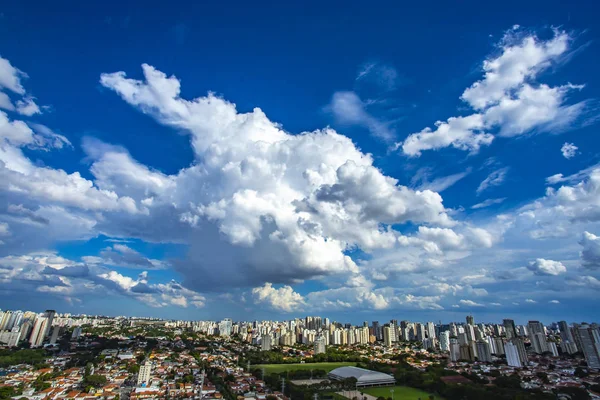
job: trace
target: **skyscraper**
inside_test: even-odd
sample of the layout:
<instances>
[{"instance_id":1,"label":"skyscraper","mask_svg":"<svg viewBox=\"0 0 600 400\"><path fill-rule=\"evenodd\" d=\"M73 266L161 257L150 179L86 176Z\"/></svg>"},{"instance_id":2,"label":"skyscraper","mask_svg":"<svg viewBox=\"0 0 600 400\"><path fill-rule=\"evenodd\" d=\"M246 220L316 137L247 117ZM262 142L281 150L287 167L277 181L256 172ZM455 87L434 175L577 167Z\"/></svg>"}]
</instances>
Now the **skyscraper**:
<instances>
[{"instance_id":1,"label":"skyscraper","mask_svg":"<svg viewBox=\"0 0 600 400\"><path fill-rule=\"evenodd\" d=\"M439 342L441 351L449 351L450 349L450 338L449 331L445 331L440 333Z\"/></svg>"},{"instance_id":2,"label":"skyscraper","mask_svg":"<svg viewBox=\"0 0 600 400\"><path fill-rule=\"evenodd\" d=\"M513 343L511 342L507 342L504 347L505 348L507 363L510 366L519 368L524 366L522 365L524 365L520 358L519 353L517 346Z\"/></svg>"},{"instance_id":3,"label":"skyscraper","mask_svg":"<svg viewBox=\"0 0 600 400\"><path fill-rule=\"evenodd\" d=\"M219 335L222 336L229 336L231 335L232 327L232 320L228 318L224 318L219 324Z\"/></svg>"},{"instance_id":4,"label":"skyscraper","mask_svg":"<svg viewBox=\"0 0 600 400\"><path fill-rule=\"evenodd\" d=\"M392 329L389 325L385 325L383 328L383 333L384 345L387 347L391 347L392 345Z\"/></svg>"},{"instance_id":5,"label":"skyscraper","mask_svg":"<svg viewBox=\"0 0 600 400\"><path fill-rule=\"evenodd\" d=\"M466 321L467 325L474 325L474 317L472 315L468 315L466 318Z\"/></svg>"},{"instance_id":6,"label":"skyscraper","mask_svg":"<svg viewBox=\"0 0 600 400\"><path fill-rule=\"evenodd\" d=\"M459 343L457 339L451 338L450 341L450 359L453 363L454 362L458 361L460 358L460 349L461 345Z\"/></svg>"},{"instance_id":7,"label":"skyscraper","mask_svg":"<svg viewBox=\"0 0 600 400\"><path fill-rule=\"evenodd\" d=\"M537 354L541 354L545 352L549 351L547 343L545 331L544 326L541 322L537 321L529 321L527 328L529 338L533 349Z\"/></svg>"},{"instance_id":8,"label":"skyscraper","mask_svg":"<svg viewBox=\"0 0 600 400\"><path fill-rule=\"evenodd\" d=\"M48 325L48 319L45 317L38 317L35 321L32 332L30 338L30 343L31 347L38 347L42 345L45 335L46 329Z\"/></svg>"},{"instance_id":9,"label":"skyscraper","mask_svg":"<svg viewBox=\"0 0 600 400\"><path fill-rule=\"evenodd\" d=\"M315 339L314 346L314 354L318 354L325 353L326 351L326 344L325 337L324 337L320 335Z\"/></svg>"},{"instance_id":10,"label":"skyscraper","mask_svg":"<svg viewBox=\"0 0 600 400\"><path fill-rule=\"evenodd\" d=\"M270 334L263 334L261 338L261 350L264 351L270 351L272 346L272 339Z\"/></svg>"},{"instance_id":11,"label":"skyscraper","mask_svg":"<svg viewBox=\"0 0 600 400\"><path fill-rule=\"evenodd\" d=\"M510 319L504 319L503 322L506 334L506 338L509 340L517 337L517 333L515 325L514 320Z\"/></svg>"},{"instance_id":12,"label":"skyscraper","mask_svg":"<svg viewBox=\"0 0 600 400\"><path fill-rule=\"evenodd\" d=\"M477 356L479 361L484 362L492 362L491 352L490 349L489 345L486 340L480 339L482 340L478 340L476 344L477 348Z\"/></svg>"},{"instance_id":13,"label":"skyscraper","mask_svg":"<svg viewBox=\"0 0 600 400\"><path fill-rule=\"evenodd\" d=\"M383 340L383 333L382 328L378 321L373 321L372 324L373 330L373 334L376 338L378 340Z\"/></svg>"},{"instance_id":14,"label":"skyscraper","mask_svg":"<svg viewBox=\"0 0 600 400\"><path fill-rule=\"evenodd\" d=\"M595 333L593 328L586 324L578 325L575 333L578 337L581 344L581 349L583 352L587 363L589 368L600 369L600 343L596 340L600 339L597 331Z\"/></svg>"},{"instance_id":15,"label":"skyscraper","mask_svg":"<svg viewBox=\"0 0 600 400\"><path fill-rule=\"evenodd\" d=\"M559 327L561 340L561 347L563 351L569 354L572 354L578 351L575 339L573 335L571 330L566 321L561 321L558 323Z\"/></svg>"},{"instance_id":16,"label":"skyscraper","mask_svg":"<svg viewBox=\"0 0 600 400\"><path fill-rule=\"evenodd\" d=\"M55 314L56 314L56 310L46 310L43 316L47 318L47 323L46 328L44 334L44 338L49 336Z\"/></svg>"},{"instance_id":17,"label":"skyscraper","mask_svg":"<svg viewBox=\"0 0 600 400\"><path fill-rule=\"evenodd\" d=\"M137 385L140 386L147 386L149 382L151 374L152 366L152 364L148 361L147 361L142 365L141 364L140 369L138 374L138 378Z\"/></svg>"},{"instance_id":18,"label":"skyscraper","mask_svg":"<svg viewBox=\"0 0 600 400\"><path fill-rule=\"evenodd\" d=\"M426 327L427 333L427 337L431 339L436 339L435 326L433 322L427 322Z\"/></svg>"}]
</instances>

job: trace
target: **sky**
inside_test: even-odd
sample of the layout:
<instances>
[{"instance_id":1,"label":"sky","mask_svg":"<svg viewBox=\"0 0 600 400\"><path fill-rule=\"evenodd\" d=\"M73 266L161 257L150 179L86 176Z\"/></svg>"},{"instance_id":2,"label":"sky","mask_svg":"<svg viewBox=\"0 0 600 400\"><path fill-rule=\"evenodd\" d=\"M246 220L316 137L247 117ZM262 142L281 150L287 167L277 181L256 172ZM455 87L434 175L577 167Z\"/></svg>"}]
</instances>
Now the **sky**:
<instances>
[{"instance_id":1,"label":"sky","mask_svg":"<svg viewBox=\"0 0 600 400\"><path fill-rule=\"evenodd\" d=\"M540 320L598 321L597 300L600 293L600 102L598 6L595 2L505 2L492 8L478 2L405 4L397 2L208 3L172 1L168 7L136 2L58 2L52 6L38 1L0 5L0 308L110 315L153 316L172 319L286 319L316 314L346 323L378 320L453 321L472 313L477 321Z\"/></svg>"}]
</instances>

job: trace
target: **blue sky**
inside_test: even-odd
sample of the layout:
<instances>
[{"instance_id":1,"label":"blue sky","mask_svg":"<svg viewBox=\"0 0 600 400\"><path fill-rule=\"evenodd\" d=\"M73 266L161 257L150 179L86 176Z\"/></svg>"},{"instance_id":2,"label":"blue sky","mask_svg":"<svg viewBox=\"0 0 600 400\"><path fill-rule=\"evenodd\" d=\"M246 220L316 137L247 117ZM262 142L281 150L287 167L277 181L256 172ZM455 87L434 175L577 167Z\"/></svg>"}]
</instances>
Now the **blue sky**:
<instances>
[{"instance_id":1,"label":"blue sky","mask_svg":"<svg viewBox=\"0 0 600 400\"><path fill-rule=\"evenodd\" d=\"M571 5L560 2L509 2L491 9L479 3L404 5L393 2L366 5L360 2L287 4L241 3L235 5L172 3L163 8L128 2L93 4L62 2L50 8L41 1L37 6L14 4L0 7L0 307L39 310L49 307L72 312L159 316L169 318L285 318L313 314L351 322L375 319L455 320L470 312L480 319L590 320L598 316L592 304L600 289L600 177L597 135L600 91L597 67L599 50L595 3Z\"/></svg>"}]
</instances>

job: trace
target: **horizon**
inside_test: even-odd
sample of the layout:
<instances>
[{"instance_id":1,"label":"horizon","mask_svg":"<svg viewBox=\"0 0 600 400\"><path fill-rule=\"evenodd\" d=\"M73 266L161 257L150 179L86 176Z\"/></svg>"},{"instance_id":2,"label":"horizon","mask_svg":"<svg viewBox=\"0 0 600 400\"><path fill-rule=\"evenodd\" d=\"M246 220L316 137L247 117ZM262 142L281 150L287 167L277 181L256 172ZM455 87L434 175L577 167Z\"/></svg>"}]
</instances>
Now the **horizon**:
<instances>
[{"instance_id":1,"label":"horizon","mask_svg":"<svg viewBox=\"0 0 600 400\"><path fill-rule=\"evenodd\" d=\"M359 322L354 322L346 320L341 321L320 315L306 315L302 317L294 316L289 316L284 319L252 319L248 320L240 319L241 320L233 319L227 316L217 319L174 319L151 316L131 315L113 315L77 313L63 312L51 309L59 315L68 315L71 317L89 317L113 319L119 318L134 319L146 319L166 321L205 322L219 322L229 318L234 323L267 322L284 322L298 320L305 320L310 317L313 318L329 319L329 323L348 324L360 327L367 321L370 327L374 321L382 325L389 324L392 320L401 321L406 321L412 323L423 323L432 322L436 325L447 325L453 323L460 325L467 325L466 319L469 315L473 317L476 325L480 324L489 325L502 325L502 322L495 321L478 321L476 315L470 314L465 314L462 321L456 320L444 321L440 320L436 321L432 320L408 320L396 318L392 318L388 320L363 320ZM598 322L593 320L587 321L571 321L564 319L559 319L551 321L546 321L533 319L521 320L511 318L501 318L512 320L519 326L526 326L528 322L540 322L546 326L559 323L561 321L565 321L568 325L577 324L598 324ZM1 312L12 311L33 312L39 315L49 310L47 309L36 311L21 309L3 309L0 307Z\"/></svg>"},{"instance_id":2,"label":"horizon","mask_svg":"<svg viewBox=\"0 0 600 400\"><path fill-rule=\"evenodd\" d=\"M491 321L509 318L519 321L598 320L596 301L600 292L600 77L596 71L600 46L596 4L575 5L552 2L507 3L489 13L477 3L423 5L377 4L241 4L233 8L219 4L189 4L175 1L167 8L141 7L135 2L120 2L99 11L93 4L7 5L0 7L0 301L6 309L49 308L75 313L140 315L179 320L219 320L228 315L235 320L286 320L295 315L327 315L336 320L463 320L467 314Z\"/></svg>"}]
</instances>

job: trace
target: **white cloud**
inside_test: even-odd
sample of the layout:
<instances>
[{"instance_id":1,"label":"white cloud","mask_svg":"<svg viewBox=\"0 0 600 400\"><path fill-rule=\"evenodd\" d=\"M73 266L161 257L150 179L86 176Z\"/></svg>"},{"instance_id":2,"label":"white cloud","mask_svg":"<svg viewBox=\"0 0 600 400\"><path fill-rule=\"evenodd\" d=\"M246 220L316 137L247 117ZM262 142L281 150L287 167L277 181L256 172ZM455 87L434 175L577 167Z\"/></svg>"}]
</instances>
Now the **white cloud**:
<instances>
[{"instance_id":1,"label":"white cloud","mask_svg":"<svg viewBox=\"0 0 600 400\"><path fill-rule=\"evenodd\" d=\"M16 103L16 111L20 114L27 116L31 116L35 114L40 114L41 112L40 108L35 102L32 97L27 97L22 100L18 100Z\"/></svg>"},{"instance_id":2,"label":"white cloud","mask_svg":"<svg viewBox=\"0 0 600 400\"><path fill-rule=\"evenodd\" d=\"M392 140L394 136L393 132L389 129L388 124L377 119L367 111L365 104L356 93L347 91L342 92L336 92L333 96L328 108L340 123L345 124L362 126L368 129L372 135L386 141Z\"/></svg>"},{"instance_id":3,"label":"white cloud","mask_svg":"<svg viewBox=\"0 0 600 400\"><path fill-rule=\"evenodd\" d=\"M436 121L437 130L427 128L419 132L411 134L402 142L396 144L396 148L402 147L404 154L411 156L419 156L423 150L435 150L451 146L458 149L476 153L480 147L490 145L494 138L493 133L506 137L520 135L530 132L559 132L568 128L586 111L587 101L564 106L568 93L573 90L580 90L584 86L570 84L554 87L533 82L539 73L563 58L568 50L571 39L566 32L555 31L553 39L541 40L532 35L524 37L511 29L504 37L499 46L501 53L484 61L483 65L484 77L465 90L461 98L476 111L471 115L448 118L446 122Z\"/></svg>"},{"instance_id":4,"label":"white cloud","mask_svg":"<svg viewBox=\"0 0 600 400\"><path fill-rule=\"evenodd\" d=\"M428 190L415 191L403 186L374 167L371 156L361 153L349 139L329 130L290 135L268 119L260 109L244 114L237 113L235 105L211 94L191 101L180 98L180 81L144 64L145 81L127 79L123 72L102 75L101 83L119 94L125 100L169 126L188 132L198 161L193 167L183 169L176 175L168 176L151 170L135 161L122 149L102 144L83 145L93 162L91 169L99 188L128 196L147 207L151 219L163 213L174 214L178 219L170 224L186 224L196 237L189 257L199 257L198 261L175 266L185 276L198 274L198 262L214 280L204 279L204 285L222 282L220 275L237 278L241 284L248 284L245 274L259 282L287 283L316 276L357 271L357 266L343 251L355 245L366 251L394 247L398 234L390 226L409 222L448 226L454 224L443 206L441 195ZM215 245L225 253L237 254L224 263L213 253ZM237 258L253 266L238 274ZM216 237L210 246L203 231L213 232L216 226ZM207 256L223 267L212 271ZM166 224L163 218L157 226Z\"/></svg>"},{"instance_id":5,"label":"white cloud","mask_svg":"<svg viewBox=\"0 0 600 400\"><path fill-rule=\"evenodd\" d=\"M504 181L509 170L507 166L499 169L492 172L481 182L476 191L478 195L489 188L501 185Z\"/></svg>"},{"instance_id":6,"label":"white cloud","mask_svg":"<svg viewBox=\"0 0 600 400\"><path fill-rule=\"evenodd\" d=\"M196 307L203 307L206 300L204 296L197 292L184 288L176 282L172 281L165 283L149 283L147 272L142 273L135 279L108 269L101 265L89 265L83 262L67 259L51 252L39 252L25 255L0 257L0 288L3 292L17 294L24 291L29 294L35 291L63 298L69 301L76 301L80 298L85 300L91 297L103 298L110 294L116 294L134 299L154 307L162 307L170 304L185 307L191 304Z\"/></svg>"},{"instance_id":7,"label":"white cloud","mask_svg":"<svg viewBox=\"0 0 600 400\"><path fill-rule=\"evenodd\" d=\"M550 300L549 303L552 304L560 304L560 301L558 300Z\"/></svg>"},{"instance_id":8,"label":"white cloud","mask_svg":"<svg viewBox=\"0 0 600 400\"><path fill-rule=\"evenodd\" d=\"M580 255L582 262L582 267L590 269L600 269L600 237L586 231L583 234L581 239L579 243L583 248Z\"/></svg>"},{"instance_id":9,"label":"white cloud","mask_svg":"<svg viewBox=\"0 0 600 400\"><path fill-rule=\"evenodd\" d=\"M284 286L278 289L274 288L271 283L266 282L262 287L254 288L252 291L257 303L266 303L276 310L288 312L296 311L302 308L305 304L304 298L300 294L295 292L290 286Z\"/></svg>"},{"instance_id":10,"label":"white cloud","mask_svg":"<svg viewBox=\"0 0 600 400\"><path fill-rule=\"evenodd\" d=\"M537 275L556 276L567 272L566 268L561 262L539 258L534 261L532 261L528 264L527 268L532 271Z\"/></svg>"},{"instance_id":11,"label":"white cloud","mask_svg":"<svg viewBox=\"0 0 600 400\"><path fill-rule=\"evenodd\" d=\"M526 299L525 302L527 303L534 304L538 302L532 299Z\"/></svg>"},{"instance_id":12,"label":"white cloud","mask_svg":"<svg viewBox=\"0 0 600 400\"><path fill-rule=\"evenodd\" d=\"M10 111L14 111L16 109L15 108L10 98L6 93L2 92L0 92L0 108L3 109Z\"/></svg>"},{"instance_id":13,"label":"white cloud","mask_svg":"<svg viewBox=\"0 0 600 400\"><path fill-rule=\"evenodd\" d=\"M0 236L6 236L10 235L10 231L8 223L0 222Z\"/></svg>"},{"instance_id":14,"label":"white cloud","mask_svg":"<svg viewBox=\"0 0 600 400\"><path fill-rule=\"evenodd\" d=\"M483 201L472 206L471 205L471 209L477 209L486 208L496 204L500 204L504 202L507 198L491 198Z\"/></svg>"},{"instance_id":15,"label":"white cloud","mask_svg":"<svg viewBox=\"0 0 600 400\"><path fill-rule=\"evenodd\" d=\"M462 299L458 301L461 306L470 307L483 307L484 305L471 300L468 300Z\"/></svg>"},{"instance_id":16,"label":"white cloud","mask_svg":"<svg viewBox=\"0 0 600 400\"><path fill-rule=\"evenodd\" d=\"M521 40L512 32L507 33L500 44L501 54L497 57L492 57L483 62L484 79L476 82L462 94L461 98L474 108L480 110L497 103L506 97L512 89L520 87L527 79L535 77L538 73L547 68L567 51L571 38L564 32L556 32L552 39L545 41L541 41L534 36L527 36Z\"/></svg>"},{"instance_id":17,"label":"white cloud","mask_svg":"<svg viewBox=\"0 0 600 400\"><path fill-rule=\"evenodd\" d=\"M107 265L131 268L137 268L151 270L165 269L169 267L169 263L156 259L150 259L144 256L140 253L124 244L115 243L110 247L105 248L101 252L101 257L97 258L93 263L101 263Z\"/></svg>"},{"instance_id":18,"label":"white cloud","mask_svg":"<svg viewBox=\"0 0 600 400\"><path fill-rule=\"evenodd\" d=\"M409 135L405 141L397 144L396 148L401 146L404 154L411 156L420 156L422 151L427 150L434 150L450 146L460 150L466 150L472 153L477 153L482 145L490 145L494 138L493 135L484 132L484 120L482 114L475 114L465 117L452 117L445 121L436 121L436 129L426 128L420 132Z\"/></svg>"},{"instance_id":19,"label":"white cloud","mask_svg":"<svg viewBox=\"0 0 600 400\"><path fill-rule=\"evenodd\" d=\"M576 146L572 143L565 142L562 146L561 149L562 156L568 159L574 158L577 153L578 147Z\"/></svg>"},{"instance_id":20,"label":"white cloud","mask_svg":"<svg viewBox=\"0 0 600 400\"><path fill-rule=\"evenodd\" d=\"M28 76L23 72L14 67L7 59L0 57L0 89L5 88L17 94L24 95L25 91L23 87L20 82L21 78L25 78Z\"/></svg>"},{"instance_id":21,"label":"white cloud","mask_svg":"<svg viewBox=\"0 0 600 400\"><path fill-rule=\"evenodd\" d=\"M420 186L419 185L419 190L430 190L438 193L443 191L452 186L459 181L471 173L471 169L467 168L464 172L454 174L442 177L439 177L430 182L422 182Z\"/></svg>"},{"instance_id":22,"label":"white cloud","mask_svg":"<svg viewBox=\"0 0 600 400\"><path fill-rule=\"evenodd\" d=\"M595 170L600 169L600 164L595 164L566 177L561 173L550 176L546 178L546 183L550 185L554 185L560 183L577 183L586 179L592 174Z\"/></svg>"}]
</instances>

